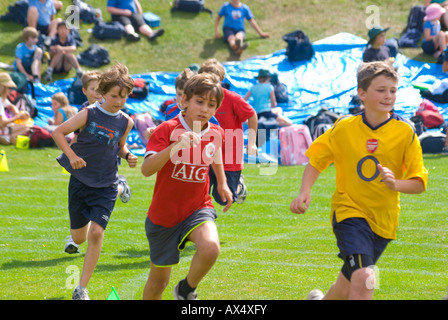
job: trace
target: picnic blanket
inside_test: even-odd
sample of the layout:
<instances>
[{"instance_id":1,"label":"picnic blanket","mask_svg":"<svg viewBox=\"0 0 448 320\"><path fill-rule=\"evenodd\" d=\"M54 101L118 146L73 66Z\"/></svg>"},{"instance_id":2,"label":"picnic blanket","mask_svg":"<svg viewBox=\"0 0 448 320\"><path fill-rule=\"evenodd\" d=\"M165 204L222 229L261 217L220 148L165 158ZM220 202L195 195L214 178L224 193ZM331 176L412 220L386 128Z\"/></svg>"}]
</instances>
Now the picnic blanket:
<instances>
[{"instance_id":1,"label":"picnic blanket","mask_svg":"<svg viewBox=\"0 0 448 320\"><path fill-rule=\"evenodd\" d=\"M341 114L347 114L352 97L356 94L357 83L356 78L357 70L362 62L362 56L367 40L349 33L339 33L312 43L316 54L311 60L296 62L292 62L288 60L283 49L268 55L252 57L242 61L228 62L222 63L227 73L224 81L230 85L230 89L244 96L250 87L256 83L256 79L259 69L263 68L278 74L279 81L287 85L289 101L278 105L283 109L284 115L291 119L295 124L302 124L306 117L317 112L324 103L332 110ZM398 53L394 64L400 75L399 86L394 111L408 119L412 117L423 99L419 90L412 86L416 83L425 84L430 87L448 76L443 72L440 64L425 63L417 61ZM179 73L162 71L131 75L135 78L144 78L149 84L150 93L145 100L128 99L126 106L130 114L149 112L157 119L163 119L163 115L158 108L164 101L175 97L175 78ZM39 84L35 86L35 93L39 116L36 120L37 125L45 125L47 118L52 116L51 103L51 96L55 93L61 91L66 93L74 79L63 79L47 85ZM444 117L448 120L448 104L435 103ZM129 139L130 143L139 142L135 132L131 132ZM143 151L133 150L137 154Z\"/></svg>"}]
</instances>

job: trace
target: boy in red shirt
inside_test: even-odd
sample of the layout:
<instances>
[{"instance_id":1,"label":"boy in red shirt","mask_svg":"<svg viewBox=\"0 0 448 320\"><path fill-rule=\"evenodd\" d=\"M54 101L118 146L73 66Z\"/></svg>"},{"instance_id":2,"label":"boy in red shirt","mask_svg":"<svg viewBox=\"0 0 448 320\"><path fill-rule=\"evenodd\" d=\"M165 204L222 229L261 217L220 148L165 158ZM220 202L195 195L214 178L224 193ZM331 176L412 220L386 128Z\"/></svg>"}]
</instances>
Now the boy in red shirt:
<instances>
[{"instance_id":1,"label":"boy in red shirt","mask_svg":"<svg viewBox=\"0 0 448 320\"><path fill-rule=\"evenodd\" d=\"M256 137L258 125L258 118L256 113L252 106L237 93L223 88L224 96L223 102L217 111L215 117L225 132L226 138L226 143L222 145L223 154L224 168L228 185L233 195L233 201L237 203L243 203L247 195L247 189L244 183L244 178L242 174L244 160L244 146L243 123L247 121L249 132L247 147L247 154L255 156L259 153L256 146ZM204 62L198 72L216 74L223 82L225 75L225 70L221 64L216 59L212 58ZM216 202L221 205L225 205L225 201L220 197L216 187L216 178L212 169L210 172L210 189Z\"/></svg>"},{"instance_id":2,"label":"boy in red shirt","mask_svg":"<svg viewBox=\"0 0 448 320\"><path fill-rule=\"evenodd\" d=\"M147 214L146 225L146 232L150 247L151 269L143 294L143 299L160 299L170 279L171 267L179 263L179 251L183 250L187 241L195 242L197 251L192 260L189 272L186 278L178 283L174 289L174 297L178 300L196 300L196 287L214 264L219 254L220 249L217 229L214 220L217 216L208 192L209 186L208 172L211 165L216 173L219 195L228 202L223 211L227 211L232 203L232 195L228 187L222 163L221 147L223 143L224 133L221 127L208 122L222 103L223 94L219 79L211 74L194 75L185 84L182 105L185 111L173 119L163 123L154 130L148 142L144 161L141 168L143 175L147 177L157 173L157 177L152 201Z\"/></svg>"}]
</instances>

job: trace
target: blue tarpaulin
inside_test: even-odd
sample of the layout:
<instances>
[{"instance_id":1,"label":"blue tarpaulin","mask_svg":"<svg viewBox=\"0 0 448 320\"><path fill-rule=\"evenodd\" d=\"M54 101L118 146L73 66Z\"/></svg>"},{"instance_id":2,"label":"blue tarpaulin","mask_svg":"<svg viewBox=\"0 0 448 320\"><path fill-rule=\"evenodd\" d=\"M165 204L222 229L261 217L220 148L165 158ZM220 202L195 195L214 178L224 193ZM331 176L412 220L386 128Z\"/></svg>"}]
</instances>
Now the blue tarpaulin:
<instances>
[{"instance_id":1,"label":"blue tarpaulin","mask_svg":"<svg viewBox=\"0 0 448 320\"><path fill-rule=\"evenodd\" d=\"M357 70L362 62L362 54L367 42L367 40L348 33L339 33L333 36L314 42L315 55L311 60L298 62L290 62L287 58L283 49L269 55L253 57L243 61L222 63L227 73L224 82L230 84L230 89L244 96L249 88L256 83L256 79L259 69L263 68L278 74L279 80L287 86L289 102L280 104L285 115L297 124L301 124L308 115L315 114L324 103L332 110L342 114L348 113L349 104L356 91L357 84L356 79ZM419 90L412 86L416 83L423 83L430 86L445 78L441 65L420 62L409 58L399 53L394 64L400 75L399 87L394 111L406 118L412 117L420 104L422 100ZM167 72L153 72L133 75L133 78L142 78L149 82L150 93L145 100L127 99L127 106L129 113L136 114L150 111L156 119L164 119L158 107L166 100L175 97L175 78L179 73ZM47 118L53 116L51 108L51 96L55 93L61 91L66 93L74 79L63 79L47 85L39 84L35 86L36 100L40 119L36 119L36 125L45 125ZM436 104L446 120L448 118L448 104Z\"/></svg>"}]
</instances>

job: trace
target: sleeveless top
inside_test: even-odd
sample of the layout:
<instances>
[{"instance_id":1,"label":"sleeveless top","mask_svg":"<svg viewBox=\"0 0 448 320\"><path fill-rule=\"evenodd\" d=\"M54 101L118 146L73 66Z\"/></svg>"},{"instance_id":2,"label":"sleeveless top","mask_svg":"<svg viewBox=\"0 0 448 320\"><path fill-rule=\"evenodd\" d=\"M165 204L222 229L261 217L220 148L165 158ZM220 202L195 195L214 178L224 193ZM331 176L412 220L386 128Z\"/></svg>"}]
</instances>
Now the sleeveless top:
<instances>
[{"instance_id":1,"label":"sleeveless top","mask_svg":"<svg viewBox=\"0 0 448 320\"><path fill-rule=\"evenodd\" d=\"M127 129L128 123L128 116L122 112L112 113L105 111L97 102L87 108L88 112L88 117L85 128L79 134L76 141L71 147L76 154L86 161L86 167L76 170L72 169L69 159L64 153L59 156L57 160L67 171L80 181L89 186L98 188L112 186L116 185L118 180L118 153L120 149L118 145L120 141Z\"/></svg>"}]
</instances>

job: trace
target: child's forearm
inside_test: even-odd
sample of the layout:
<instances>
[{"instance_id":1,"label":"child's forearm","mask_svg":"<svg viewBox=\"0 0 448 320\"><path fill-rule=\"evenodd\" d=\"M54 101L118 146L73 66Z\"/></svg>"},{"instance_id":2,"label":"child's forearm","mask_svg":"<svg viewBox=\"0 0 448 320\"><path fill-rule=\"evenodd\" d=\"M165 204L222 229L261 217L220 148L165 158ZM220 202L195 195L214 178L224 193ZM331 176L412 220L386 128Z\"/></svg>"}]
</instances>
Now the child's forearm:
<instances>
[{"instance_id":1,"label":"child's forearm","mask_svg":"<svg viewBox=\"0 0 448 320\"><path fill-rule=\"evenodd\" d=\"M425 191L425 187L423 182L420 179L416 178L415 179L403 180L396 180L395 185L395 191L397 191L401 193L414 194L419 194Z\"/></svg>"},{"instance_id":2,"label":"child's forearm","mask_svg":"<svg viewBox=\"0 0 448 320\"><path fill-rule=\"evenodd\" d=\"M172 154L180 150L179 142L175 142L165 149L155 154L148 156L145 158L141 167L141 171L144 176L147 177L151 176L160 170L170 159Z\"/></svg>"}]
</instances>

